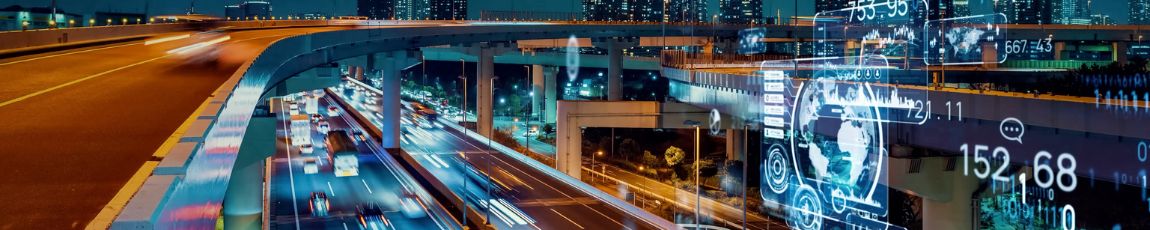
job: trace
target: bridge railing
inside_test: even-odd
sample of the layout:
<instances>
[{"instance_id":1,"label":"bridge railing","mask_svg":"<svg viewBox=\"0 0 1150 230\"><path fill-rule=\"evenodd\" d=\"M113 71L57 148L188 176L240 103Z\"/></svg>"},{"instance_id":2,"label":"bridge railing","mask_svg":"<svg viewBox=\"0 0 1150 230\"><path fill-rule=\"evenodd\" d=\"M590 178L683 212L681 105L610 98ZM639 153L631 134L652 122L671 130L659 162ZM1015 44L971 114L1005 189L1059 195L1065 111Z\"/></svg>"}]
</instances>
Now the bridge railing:
<instances>
[{"instance_id":1,"label":"bridge railing","mask_svg":"<svg viewBox=\"0 0 1150 230\"><path fill-rule=\"evenodd\" d=\"M661 65L665 67L687 68L694 67L702 67L706 66L714 68L733 67L740 67L744 65L753 64L768 60L778 60L791 59L795 56L787 54L754 54L748 55L732 54L696 53L692 53L681 50L663 50L660 54Z\"/></svg>"},{"instance_id":2,"label":"bridge railing","mask_svg":"<svg viewBox=\"0 0 1150 230\"><path fill-rule=\"evenodd\" d=\"M191 28L191 24L181 23L171 23L169 24L147 24L131 25L84 27L65 28L55 29L44 29L24 31L20 31L0 32L0 51L44 46L69 44L114 39L122 39L145 36L153 34L181 31Z\"/></svg>"}]
</instances>

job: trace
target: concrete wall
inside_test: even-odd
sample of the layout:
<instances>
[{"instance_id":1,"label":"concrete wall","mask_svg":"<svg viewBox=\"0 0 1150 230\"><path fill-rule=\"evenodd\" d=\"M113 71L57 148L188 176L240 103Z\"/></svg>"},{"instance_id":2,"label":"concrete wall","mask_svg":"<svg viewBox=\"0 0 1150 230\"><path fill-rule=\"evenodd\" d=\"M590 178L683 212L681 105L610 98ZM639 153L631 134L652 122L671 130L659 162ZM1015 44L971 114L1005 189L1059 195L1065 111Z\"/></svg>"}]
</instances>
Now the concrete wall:
<instances>
[{"instance_id":1,"label":"concrete wall","mask_svg":"<svg viewBox=\"0 0 1150 230\"><path fill-rule=\"evenodd\" d=\"M151 35L152 34L174 32L190 29L190 24L149 24L143 25L105 26L59 29L4 32L0 33L0 50L17 49L53 45L57 45L115 39L127 38Z\"/></svg>"}]
</instances>

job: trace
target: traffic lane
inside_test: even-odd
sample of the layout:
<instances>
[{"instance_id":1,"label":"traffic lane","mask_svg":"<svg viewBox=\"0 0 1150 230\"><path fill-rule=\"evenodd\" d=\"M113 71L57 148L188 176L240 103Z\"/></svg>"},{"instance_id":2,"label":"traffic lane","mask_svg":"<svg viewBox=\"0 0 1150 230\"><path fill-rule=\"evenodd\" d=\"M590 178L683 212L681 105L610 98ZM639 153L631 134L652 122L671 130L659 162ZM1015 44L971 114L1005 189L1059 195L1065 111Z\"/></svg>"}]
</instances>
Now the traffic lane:
<instances>
[{"instance_id":1,"label":"traffic lane","mask_svg":"<svg viewBox=\"0 0 1150 230\"><path fill-rule=\"evenodd\" d=\"M381 205L386 213L399 212L400 215L387 215L390 221L399 226L436 226L444 229L443 223L439 223L430 218L428 211L422 206L417 208L413 206L409 207L403 203L406 198L404 192L415 192L421 188L418 184L402 183L397 173L404 173L399 168L389 165L382 159L384 152L374 143L356 140L357 148L360 152L360 173L359 178L367 193L363 193L364 190L350 189L353 185L345 183L345 187L357 194L354 201L355 205L373 203ZM347 130L350 135L356 131L367 134L358 124L352 122L347 113L340 111L336 117L325 116L332 130ZM333 103L327 97L319 102L320 107L325 108ZM434 207L434 201L414 200L407 200L420 202L427 207ZM406 208L410 208L411 213L402 212ZM353 180L344 180L348 183L354 184ZM348 179L357 177L343 177ZM331 180L338 180L341 178L335 178ZM348 207L354 209L354 205Z\"/></svg>"},{"instance_id":2,"label":"traffic lane","mask_svg":"<svg viewBox=\"0 0 1150 230\"><path fill-rule=\"evenodd\" d=\"M572 191L578 191L573 188L567 186L561 182L545 176L537 176L531 175L520 166L495 156L493 168L505 168L509 171L517 173L526 180L531 180L537 185L543 185L543 189L535 189L523 194L521 202L525 204L543 200L548 202L530 209L534 216L549 216L546 210L540 210L544 208L554 209L565 219L570 219L574 222L581 223L587 227L595 229L655 229L651 226L647 226L626 214L605 205L595 198ZM559 194L559 196L541 197L535 195L549 191ZM549 222L548 225L565 222Z\"/></svg>"},{"instance_id":3,"label":"traffic lane","mask_svg":"<svg viewBox=\"0 0 1150 230\"><path fill-rule=\"evenodd\" d=\"M560 198L577 202L573 205L562 205L576 207L564 207L564 214L580 222L593 223L588 227L612 229L621 228L657 229L637 220L624 213L606 205L602 205L601 201L595 200L591 203L586 201L587 198L594 198L580 193L563 191L579 191L555 179L545 176L537 176L530 174L537 172L532 169L526 169L512 159L499 153L493 153L494 158L468 157L472 164L479 165L483 163L492 163L492 168L505 169L520 180L523 180L535 188L528 191L519 191L514 194L524 202L541 199L551 199ZM443 143L452 143L459 147L465 145L475 149L482 150L487 148L477 141L463 137L453 131L444 129L443 132L457 141L447 141ZM542 217L547 216L550 211L534 209L526 210L533 217L538 216Z\"/></svg>"},{"instance_id":4,"label":"traffic lane","mask_svg":"<svg viewBox=\"0 0 1150 230\"><path fill-rule=\"evenodd\" d=\"M10 104L0 109L0 145L5 149L0 155L6 161L0 161L0 182L0 194L10 194L0 198L0 212L8 214L0 217L0 228L26 229L31 228L63 229L83 227L93 218L165 139L225 80L236 70L238 66L221 69L198 68L183 66L177 60L157 60L53 91ZM266 45L278 38L270 37L245 42L255 45Z\"/></svg>"},{"instance_id":5,"label":"traffic lane","mask_svg":"<svg viewBox=\"0 0 1150 230\"><path fill-rule=\"evenodd\" d=\"M168 51L214 38L201 33L186 32L181 34L192 35L188 38L149 45L139 42L122 43L104 47L98 47L81 49L43 56L9 58L0 62L0 73L4 73L5 77L0 79L0 102L11 100L51 87L136 64L152 59L166 56ZM231 33L226 35L232 37L231 42L266 36L278 36L318 31L316 29L298 29L279 31L271 30L260 33L249 31ZM166 37L175 36L180 34L165 34Z\"/></svg>"}]
</instances>

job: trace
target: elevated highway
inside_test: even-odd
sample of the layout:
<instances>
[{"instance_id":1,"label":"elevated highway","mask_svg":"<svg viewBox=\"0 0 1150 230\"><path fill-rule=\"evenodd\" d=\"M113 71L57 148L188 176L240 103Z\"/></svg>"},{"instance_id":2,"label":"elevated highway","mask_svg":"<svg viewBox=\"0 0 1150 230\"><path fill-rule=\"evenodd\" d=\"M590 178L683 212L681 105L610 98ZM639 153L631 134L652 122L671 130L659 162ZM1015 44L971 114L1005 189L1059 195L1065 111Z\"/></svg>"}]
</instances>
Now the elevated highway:
<instances>
[{"instance_id":1,"label":"elevated highway","mask_svg":"<svg viewBox=\"0 0 1150 230\"><path fill-rule=\"evenodd\" d=\"M225 31L232 40L222 43L228 55L220 64L206 68L170 58L168 51L190 45L192 41L180 40L150 45L139 42L128 42L0 59L0 70L6 77L0 80L0 123L7 124L0 131L0 146L4 146L6 161L0 162L0 184L17 185L0 187L0 193L11 194L0 200L8 205L0 207L0 213L11 213L0 218L0 228L28 228L59 229L83 226L92 218L108 221L120 211L113 208L137 194L134 189L117 190L126 183L142 184L156 166L174 146L184 142L192 146L186 171L176 173L187 176L173 183L170 193L162 193L167 202L153 220L161 228L182 225L206 227L214 224L216 216L199 216L190 213L218 213L229 175L239 145L249 121L259 104L277 84L303 71L343 59L383 52L431 46L539 39L560 39L572 36L592 38L710 35L733 38L742 26L717 26L531 23L455 23L425 22L407 25L402 28L389 28L386 22L368 22L366 28L315 24L310 27ZM1066 40L1141 41L1142 27L1068 27L1009 25L1012 38L1053 38ZM808 28L768 27L768 37L809 39ZM61 30L53 30L54 35L6 48L17 49L60 43ZM178 35L188 30L172 29L138 34ZM27 36L26 32L8 32L0 36ZM398 130L398 119L393 119L394 124L385 126ZM236 22L240 24L262 24L266 22ZM112 216L98 215L102 210Z\"/></svg>"}]
</instances>

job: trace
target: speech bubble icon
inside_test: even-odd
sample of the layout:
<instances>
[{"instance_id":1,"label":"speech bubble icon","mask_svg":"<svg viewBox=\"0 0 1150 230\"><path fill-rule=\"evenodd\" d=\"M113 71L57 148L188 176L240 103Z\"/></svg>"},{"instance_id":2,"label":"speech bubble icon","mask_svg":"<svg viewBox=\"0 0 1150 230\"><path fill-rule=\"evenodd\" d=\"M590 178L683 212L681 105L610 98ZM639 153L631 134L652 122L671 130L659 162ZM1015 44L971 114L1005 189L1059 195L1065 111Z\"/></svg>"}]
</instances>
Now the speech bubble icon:
<instances>
[{"instance_id":1,"label":"speech bubble icon","mask_svg":"<svg viewBox=\"0 0 1150 230\"><path fill-rule=\"evenodd\" d=\"M999 127L1000 133L1005 139L1011 141L1015 141L1022 144L1022 137L1025 132L1025 126L1019 119L1012 117L1008 117L1001 122Z\"/></svg>"}]
</instances>

